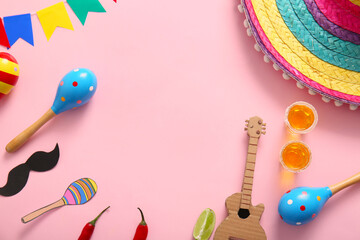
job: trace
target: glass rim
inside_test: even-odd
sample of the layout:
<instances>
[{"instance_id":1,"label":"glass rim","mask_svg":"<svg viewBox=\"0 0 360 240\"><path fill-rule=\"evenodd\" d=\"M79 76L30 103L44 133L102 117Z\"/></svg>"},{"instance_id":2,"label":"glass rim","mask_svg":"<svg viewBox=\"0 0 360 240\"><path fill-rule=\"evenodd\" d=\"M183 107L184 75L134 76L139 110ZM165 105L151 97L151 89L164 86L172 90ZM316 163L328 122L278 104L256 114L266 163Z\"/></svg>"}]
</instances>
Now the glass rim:
<instances>
[{"instance_id":1,"label":"glass rim","mask_svg":"<svg viewBox=\"0 0 360 240\"><path fill-rule=\"evenodd\" d=\"M313 105L304 101L298 101L293 103L289 106L288 106L285 112L285 122L288 128L294 133L303 134L311 132L315 127L317 125L318 119L318 115L316 110ZM288 119L288 115L291 108L295 106L296 105L302 105L308 107L313 111L314 115L314 120L311 126L308 128L304 130L298 130L292 127Z\"/></svg>"},{"instance_id":2,"label":"glass rim","mask_svg":"<svg viewBox=\"0 0 360 240\"><path fill-rule=\"evenodd\" d=\"M294 173L298 173L304 171L310 164L312 160L312 153L308 145L307 144L300 140L291 140L282 146L280 153L280 162L283 167L287 170ZM303 168L298 170L294 170L288 167L283 161L283 159L282 154L284 150L288 145L292 144L293 143L300 143L306 147L308 149L309 153L309 160L307 164Z\"/></svg>"}]
</instances>

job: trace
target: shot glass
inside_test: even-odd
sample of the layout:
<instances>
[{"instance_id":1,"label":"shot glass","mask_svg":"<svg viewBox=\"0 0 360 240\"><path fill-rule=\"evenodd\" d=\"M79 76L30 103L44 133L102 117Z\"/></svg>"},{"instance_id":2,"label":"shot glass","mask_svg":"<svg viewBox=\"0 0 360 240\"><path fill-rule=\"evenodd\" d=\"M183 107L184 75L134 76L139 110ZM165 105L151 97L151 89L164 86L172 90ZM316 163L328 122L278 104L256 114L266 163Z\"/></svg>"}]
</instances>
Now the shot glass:
<instances>
[{"instance_id":1,"label":"shot glass","mask_svg":"<svg viewBox=\"0 0 360 240\"><path fill-rule=\"evenodd\" d=\"M318 116L317 112L314 107L310 104L306 102L300 101L299 101L292 104L286 109L285 116L285 123L292 133L304 134L309 132L314 129L318 121Z\"/></svg>"},{"instance_id":2,"label":"shot glass","mask_svg":"<svg viewBox=\"0 0 360 240\"><path fill-rule=\"evenodd\" d=\"M306 169L309 165L311 161L311 151L309 147L304 142L300 141L288 141L282 148L280 154L280 161L283 167L289 171L296 173L300 172Z\"/></svg>"}]
</instances>

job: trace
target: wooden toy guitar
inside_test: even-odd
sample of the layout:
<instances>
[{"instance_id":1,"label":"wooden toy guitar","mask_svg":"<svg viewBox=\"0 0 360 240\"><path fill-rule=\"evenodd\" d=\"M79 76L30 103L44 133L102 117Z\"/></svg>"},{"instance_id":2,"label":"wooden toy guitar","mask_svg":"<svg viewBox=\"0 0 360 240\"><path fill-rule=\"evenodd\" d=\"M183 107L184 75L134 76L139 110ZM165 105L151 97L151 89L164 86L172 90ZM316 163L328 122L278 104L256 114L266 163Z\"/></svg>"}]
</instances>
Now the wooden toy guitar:
<instances>
[{"instance_id":1,"label":"wooden toy guitar","mask_svg":"<svg viewBox=\"0 0 360 240\"><path fill-rule=\"evenodd\" d=\"M266 239L265 233L259 222L264 209L263 203L256 206L251 205L251 198L255 165L258 140L262 134L265 134L265 125L262 119L256 116L246 120L246 128L249 138L248 150L245 171L242 187L242 191L239 193L235 193L226 199L226 207L228 212L228 216L219 226L216 230L214 237L214 240L237 240L241 239L246 240L262 240Z\"/></svg>"}]
</instances>

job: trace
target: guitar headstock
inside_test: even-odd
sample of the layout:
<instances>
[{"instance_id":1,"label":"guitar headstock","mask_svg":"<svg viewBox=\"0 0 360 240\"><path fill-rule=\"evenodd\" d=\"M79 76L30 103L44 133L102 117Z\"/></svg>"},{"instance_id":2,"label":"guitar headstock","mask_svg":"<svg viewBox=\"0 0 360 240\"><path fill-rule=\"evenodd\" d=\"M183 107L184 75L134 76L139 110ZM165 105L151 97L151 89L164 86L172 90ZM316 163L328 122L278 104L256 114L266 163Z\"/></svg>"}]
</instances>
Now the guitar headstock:
<instances>
[{"instance_id":1,"label":"guitar headstock","mask_svg":"<svg viewBox=\"0 0 360 240\"><path fill-rule=\"evenodd\" d=\"M247 132L249 137L255 137L260 138L261 134L265 134L266 132L266 125L260 117L254 116L256 117L249 118L251 119L244 121L246 122L246 126L245 129Z\"/></svg>"}]
</instances>

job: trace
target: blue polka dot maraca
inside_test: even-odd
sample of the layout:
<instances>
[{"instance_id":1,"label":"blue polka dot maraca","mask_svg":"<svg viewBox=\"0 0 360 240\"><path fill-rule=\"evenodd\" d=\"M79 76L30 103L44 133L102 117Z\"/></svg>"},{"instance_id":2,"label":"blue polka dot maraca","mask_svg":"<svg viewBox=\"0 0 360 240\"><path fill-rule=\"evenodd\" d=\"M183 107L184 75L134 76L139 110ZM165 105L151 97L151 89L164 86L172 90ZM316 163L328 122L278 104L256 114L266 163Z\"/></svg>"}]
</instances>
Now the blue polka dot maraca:
<instances>
[{"instance_id":1,"label":"blue polka dot maraca","mask_svg":"<svg viewBox=\"0 0 360 240\"><path fill-rule=\"evenodd\" d=\"M61 81L58 87L57 93L53 104L51 110L56 114L61 113L70 109L74 109L83 105L89 101L94 94L96 90L97 86L97 82L96 77L94 73L88 69L81 68L79 69L75 69L67 74Z\"/></svg>"},{"instance_id":2,"label":"blue polka dot maraca","mask_svg":"<svg viewBox=\"0 0 360 240\"><path fill-rule=\"evenodd\" d=\"M71 71L63 77L58 87L55 99L52 106L42 117L7 144L6 149L7 152L14 152L26 142L38 129L55 116L61 113L70 109L75 109L83 105L89 101L94 94L96 90L97 86L97 81L96 77L94 73L88 69L84 68L78 68Z\"/></svg>"},{"instance_id":3,"label":"blue polka dot maraca","mask_svg":"<svg viewBox=\"0 0 360 240\"><path fill-rule=\"evenodd\" d=\"M331 197L336 193L345 188L351 185L360 181L360 173L359 173L341 182L334 185L327 187L318 188L308 187L301 187L295 188L285 193L280 199L278 207L278 211L282 220L287 223L291 225L302 225L307 223L311 221L316 218L327 201Z\"/></svg>"}]
</instances>

